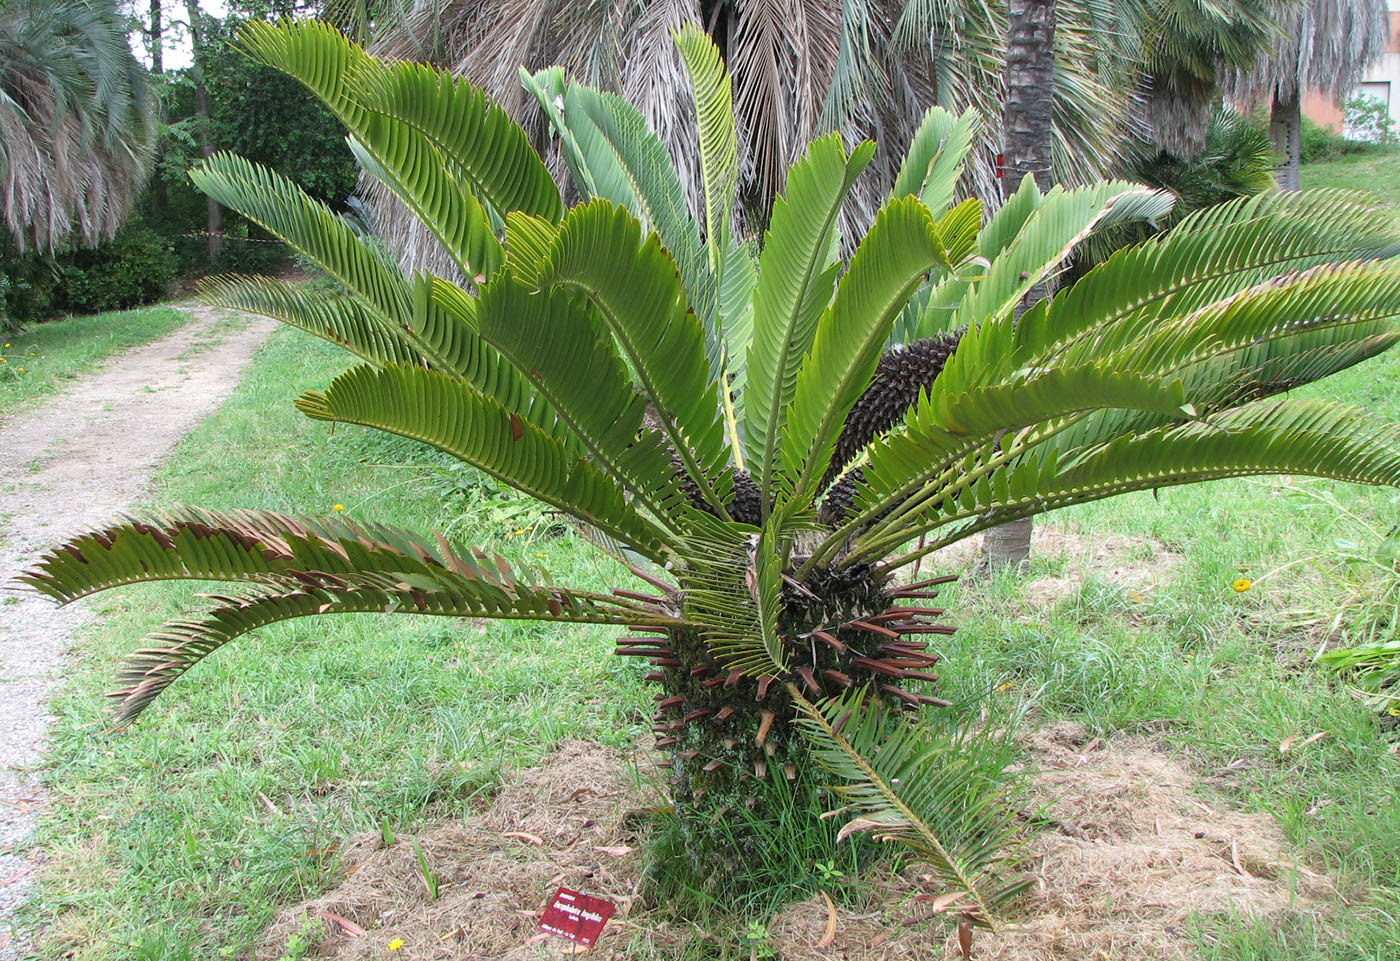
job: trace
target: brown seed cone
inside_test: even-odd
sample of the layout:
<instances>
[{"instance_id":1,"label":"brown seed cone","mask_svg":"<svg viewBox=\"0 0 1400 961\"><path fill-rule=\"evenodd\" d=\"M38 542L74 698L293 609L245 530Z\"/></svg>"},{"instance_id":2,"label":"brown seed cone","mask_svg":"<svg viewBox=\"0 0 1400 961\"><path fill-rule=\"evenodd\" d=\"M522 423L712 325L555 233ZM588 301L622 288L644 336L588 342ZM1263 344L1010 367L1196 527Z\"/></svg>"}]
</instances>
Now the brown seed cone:
<instances>
[{"instance_id":1,"label":"brown seed cone","mask_svg":"<svg viewBox=\"0 0 1400 961\"><path fill-rule=\"evenodd\" d=\"M954 352L964 331L960 329L889 348L880 359L874 378L849 413L822 486L829 487L841 471L867 444L899 422L917 401L921 392L930 388ZM864 477L858 468L830 488L820 512L820 520L831 525L837 525L849 514L854 488Z\"/></svg>"}]
</instances>

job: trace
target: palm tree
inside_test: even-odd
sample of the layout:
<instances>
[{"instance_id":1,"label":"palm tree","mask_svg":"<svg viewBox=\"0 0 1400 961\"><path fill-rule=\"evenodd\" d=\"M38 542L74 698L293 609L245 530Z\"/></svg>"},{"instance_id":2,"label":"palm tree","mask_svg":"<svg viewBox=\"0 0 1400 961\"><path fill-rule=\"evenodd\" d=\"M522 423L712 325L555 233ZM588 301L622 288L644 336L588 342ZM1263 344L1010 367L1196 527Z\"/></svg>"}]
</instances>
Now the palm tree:
<instances>
[{"instance_id":1,"label":"palm tree","mask_svg":"<svg viewBox=\"0 0 1400 961\"><path fill-rule=\"evenodd\" d=\"M1224 87L1234 72L1268 55L1280 36L1279 18L1292 12L1303 0L1147 0L1136 8L1139 15L1136 26L1143 43L1146 92L1145 117L1155 149L1189 162L1200 154Z\"/></svg>"},{"instance_id":2,"label":"palm tree","mask_svg":"<svg viewBox=\"0 0 1400 961\"><path fill-rule=\"evenodd\" d=\"M734 77L738 130L741 211L751 228L761 229L786 171L813 137L840 129L852 143L869 136L886 143L908 143L930 105L959 112L970 106L986 119L985 141L971 161L971 176L981 197L996 197L995 158L1000 140L1006 0L851 0L842 4L806 0L647 0L635 3L568 3L558 0L422 2L404 20L395 20L374 47L382 55L431 61L479 84L530 132L533 144L551 157L545 114L520 86L519 71L559 65L591 85L623 95L639 109L683 173L682 183L693 210L702 193L701 175L689 136L694 122L684 67L668 36L685 21L700 22L720 49ZM1137 100L1137 33L1130 10L1144 0L1060 0L1054 118L1056 168L1066 184L1086 183L1105 175L1140 138ZM407 267L449 271L451 263L411 214L379 193L380 228ZM867 226L898 172L898 153L881 151L872 161L843 215L852 234Z\"/></svg>"},{"instance_id":3,"label":"palm tree","mask_svg":"<svg viewBox=\"0 0 1400 961\"><path fill-rule=\"evenodd\" d=\"M145 181L155 138L153 103L145 72L128 47L124 23L110 0L13 0L0 7L0 183L3 187L5 225L21 249L29 242L51 250L72 238L89 246L113 235Z\"/></svg>"},{"instance_id":4,"label":"palm tree","mask_svg":"<svg viewBox=\"0 0 1400 961\"><path fill-rule=\"evenodd\" d=\"M566 513L621 565L613 593L574 589L449 540L371 524L183 509L120 522L51 550L24 579L59 602L153 578L234 581L206 613L167 623L125 667L119 709L131 719L204 658L245 633L288 618L362 612L594 623L622 631L615 653L648 661L658 690L655 732L694 876L721 886L739 877L765 839L753 832L783 799L799 812L834 775L847 826L905 844L949 886L943 902L970 923L988 923L1019 882L1005 880L999 852L1018 826L992 772L972 761L979 739L943 736L929 638L951 631L926 604L943 578L910 584L900 575L934 551L1007 521L1119 493L1235 476L1289 471L1374 484L1400 485L1400 428L1343 405L1277 395L1383 352L1400 337L1400 235L1386 214L1339 192L1260 195L1196 214L1144 245L1126 249L1021 315L1022 301L1090 231L1166 210L1163 194L1120 181L1042 192L1031 177L989 218L979 201L955 199L978 117L930 108L902 158L892 189L847 262L840 255L840 213L877 148L867 140L848 151L838 133L816 139L788 171L761 246L730 231L740 176L734 90L715 45L693 24L677 37L692 89L704 194L701 217L691 216L662 141L630 104L549 69L527 78L588 201L569 208L525 132L470 84L423 65L376 61L330 26L250 23L241 36L251 55L304 81L348 127L360 163L418 215L470 283L406 273L340 216L273 171L218 153L191 174L203 191L284 239L343 283L345 291L310 290L262 276L221 278L205 286L212 302L270 315L345 347L363 362L296 404L313 419L366 426L429 443Z\"/></svg>"},{"instance_id":5,"label":"palm tree","mask_svg":"<svg viewBox=\"0 0 1400 961\"><path fill-rule=\"evenodd\" d=\"M1233 75L1232 94L1248 104L1267 100L1270 106L1270 130L1276 152L1285 159L1277 179L1284 190L1300 189L1301 141L1301 95L1308 89L1326 94L1341 102L1349 96L1369 66L1386 52L1389 36L1389 20L1387 0L1308 0L1279 12L1280 37L1273 51L1244 65Z\"/></svg>"}]
</instances>

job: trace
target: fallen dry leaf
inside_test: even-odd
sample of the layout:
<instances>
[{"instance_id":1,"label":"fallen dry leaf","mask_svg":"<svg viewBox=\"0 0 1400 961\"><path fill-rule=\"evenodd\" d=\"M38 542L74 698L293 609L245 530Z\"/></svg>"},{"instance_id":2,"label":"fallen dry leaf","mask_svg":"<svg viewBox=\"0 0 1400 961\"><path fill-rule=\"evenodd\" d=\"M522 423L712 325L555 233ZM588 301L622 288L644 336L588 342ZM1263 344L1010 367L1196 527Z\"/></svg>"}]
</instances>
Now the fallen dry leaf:
<instances>
[{"instance_id":1,"label":"fallen dry leaf","mask_svg":"<svg viewBox=\"0 0 1400 961\"><path fill-rule=\"evenodd\" d=\"M831 898L827 892L821 891L822 896L826 903L828 914L826 926L823 936L816 946L821 950L831 946L834 941L837 930L838 918L835 906Z\"/></svg>"},{"instance_id":2,"label":"fallen dry leaf","mask_svg":"<svg viewBox=\"0 0 1400 961\"><path fill-rule=\"evenodd\" d=\"M351 937L365 937L366 931L355 923L341 916L325 910L318 910L315 915L341 928Z\"/></svg>"},{"instance_id":3,"label":"fallen dry leaf","mask_svg":"<svg viewBox=\"0 0 1400 961\"><path fill-rule=\"evenodd\" d=\"M625 857L635 849L627 846L595 846L594 850L619 858Z\"/></svg>"},{"instance_id":4,"label":"fallen dry leaf","mask_svg":"<svg viewBox=\"0 0 1400 961\"><path fill-rule=\"evenodd\" d=\"M506 832L502 837L520 840L536 846L543 846L544 840L538 836L524 832Z\"/></svg>"},{"instance_id":5,"label":"fallen dry leaf","mask_svg":"<svg viewBox=\"0 0 1400 961\"><path fill-rule=\"evenodd\" d=\"M967 892L963 890L955 890L938 896L924 894L916 895L912 900L920 902L931 902L929 909L932 913L942 912L967 896Z\"/></svg>"},{"instance_id":6,"label":"fallen dry leaf","mask_svg":"<svg viewBox=\"0 0 1400 961\"><path fill-rule=\"evenodd\" d=\"M1237 842L1232 840L1231 845L1231 863L1240 875L1247 877L1252 877L1243 866L1241 861Z\"/></svg>"}]
</instances>

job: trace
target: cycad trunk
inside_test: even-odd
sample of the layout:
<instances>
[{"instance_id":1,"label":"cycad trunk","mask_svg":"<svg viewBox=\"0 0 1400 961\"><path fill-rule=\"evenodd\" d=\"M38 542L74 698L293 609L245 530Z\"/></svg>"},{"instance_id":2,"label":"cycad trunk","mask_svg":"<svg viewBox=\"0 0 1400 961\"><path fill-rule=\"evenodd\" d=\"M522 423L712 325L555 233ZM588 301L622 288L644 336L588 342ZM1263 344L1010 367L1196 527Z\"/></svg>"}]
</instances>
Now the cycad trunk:
<instances>
[{"instance_id":1,"label":"cycad trunk","mask_svg":"<svg viewBox=\"0 0 1400 961\"><path fill-rule=\"evenodd\" d=\"M795 724L796 711L788 683L810 699L867 684L894 709L915 710L922 705L946 703L907 687L937 680L928 670L936 660L922 634L952 632L922 618L942 611L906 606L933 597L932 583L895 587L879 583L868 564L834 574L819 571L802 586L786 589L779 625L790 670L788 678L759 680L724 671L700 638L688 632L620 640L618 654L650 658L654 670L647 676L661 685L654 731L683 835L689 875L697 885L716 892L742 887L775 839L763 828L781 820L781 810L809 811L820 804L806 744Z\"/></svg>"},{"instance_id":2,"label":"cycad trunk","mask_svg":"<svg viewBox=\"0 0 1400 961\"><path fill-rule=\"evenodd\" d=\"M1054 180L1052 165L1056 7L1055 0L1009 0L1006 51L1003 192L1014 192L1027 174L1032 175L1042 191L1048 191ZM989 531L984 537L978 573L1013 566L1023 571L1028 567L1033 521L1028 518ZM1020 310L1051 292L1047 285L1039 285L1030 292Z\"/></svg>"},{"instance_id":3,"label":"cycad trunk","mask_svg":"<svg viewBox=\"0 0 1400 961\"><path fill-rule=\"evenodd\" d=\"M1301 190L1300 176L1301 156L1301 117L1300 94L1296 89L1290 97L1282 97L1276 90L1271 105L1270 132L1275 151L1282 160L1277 177L1280 188L1289 191Z\"/></svg>"}]
</instances>

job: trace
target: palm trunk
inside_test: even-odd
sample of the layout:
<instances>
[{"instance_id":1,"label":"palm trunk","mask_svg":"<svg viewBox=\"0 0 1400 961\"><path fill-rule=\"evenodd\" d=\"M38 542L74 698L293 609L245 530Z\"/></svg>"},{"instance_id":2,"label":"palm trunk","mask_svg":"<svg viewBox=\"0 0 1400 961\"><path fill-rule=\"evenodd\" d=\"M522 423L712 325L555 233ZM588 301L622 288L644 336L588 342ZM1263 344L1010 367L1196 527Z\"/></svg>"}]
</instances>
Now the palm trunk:
<instances>
[{"instance_id":1,"label":"palm trunk","mask_svg":"<svg viewBox=\"0 0 1400 961\"><path fill-rule=\"evenodd\" d=\"M1283 158L1283 165L1279 168L1278 179L1280 188L1287 191L1300 191L1301 141L1301 120L1300 93L1297 89L1289 98L1281 97L1276 90L1272 101L1270 123L1270 131L1275 151Z\"/></svg>"},{"instance_id":2,"label":"palm trunk","mask_svg":"<svg viewBox=\"0 0 1400 961\"><path fill-rule=\"evenodd\" d=\"M1006 64L1006 102L1004 112L1004 192L1009 193L1017 189L1026 175L1032 175L1042 191L1048 191L1054 181L1052 161L1056 8L1055 0L1009 0ZM1013 566L1022 571L1028 567L1033 523L1029 517L992 530L985 535L976 573ZM1026 307L1051 293L1047 284L1034 287L1018 310L1017 320Z\"/></svg>"}]
</instances>

